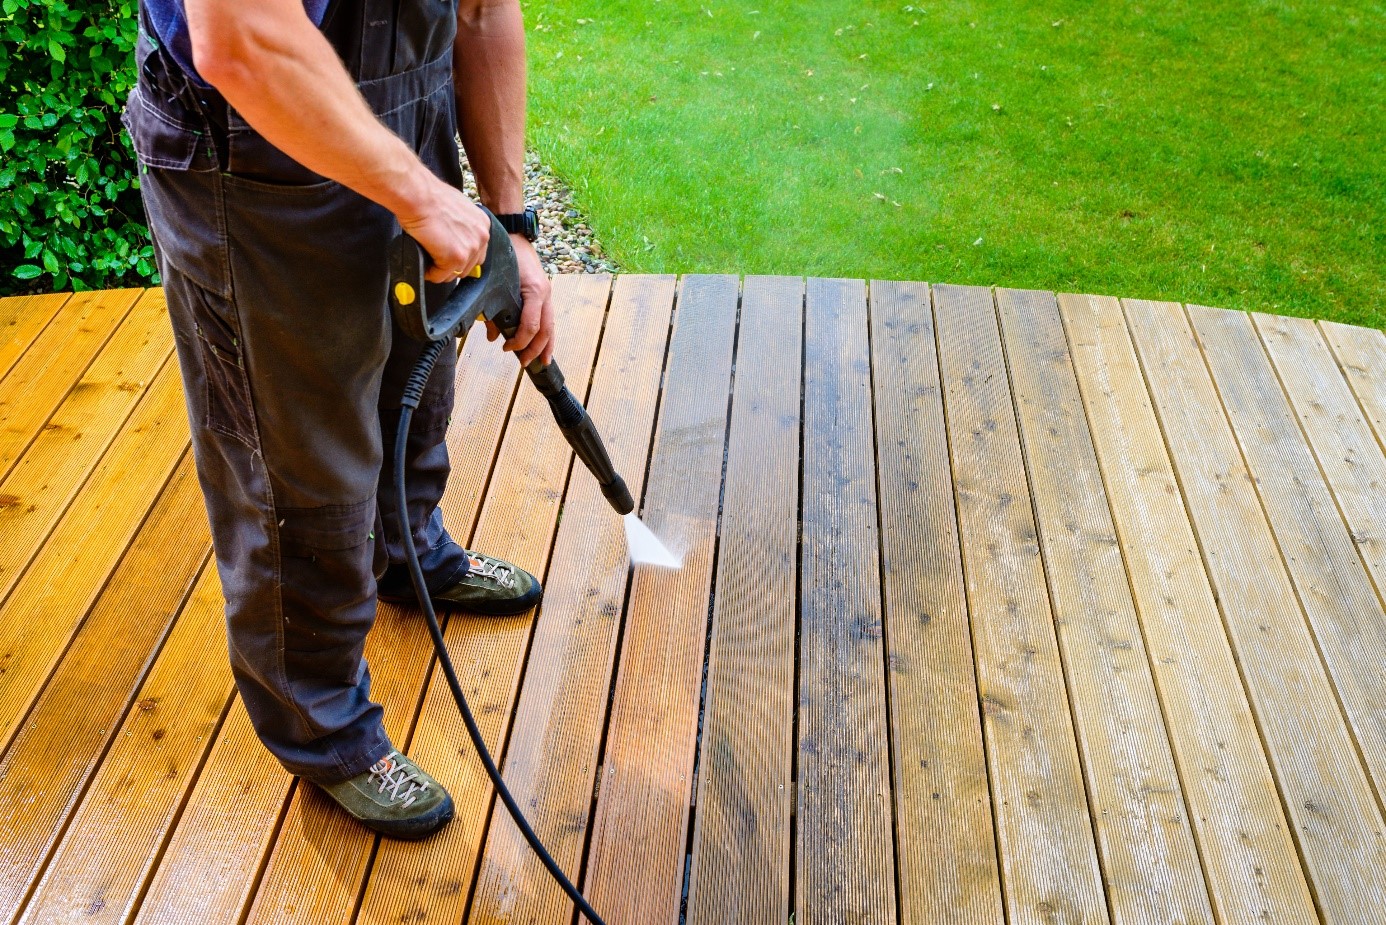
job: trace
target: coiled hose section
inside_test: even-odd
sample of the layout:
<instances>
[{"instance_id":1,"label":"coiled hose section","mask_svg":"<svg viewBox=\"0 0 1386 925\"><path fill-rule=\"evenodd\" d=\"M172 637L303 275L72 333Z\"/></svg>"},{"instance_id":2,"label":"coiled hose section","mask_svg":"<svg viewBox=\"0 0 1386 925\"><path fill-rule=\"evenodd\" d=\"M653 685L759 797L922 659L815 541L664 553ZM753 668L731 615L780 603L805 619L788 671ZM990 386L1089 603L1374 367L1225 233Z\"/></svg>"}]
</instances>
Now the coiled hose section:
<instances>
[{"instance_id":1,"label":"coiled hose section","mask_svg":"<svg viewBox=\"0 0 1386 925\"><path fill-rule=\"evenodd\" d=\"M566 875L535 833L503 780L500 772L486 746L482 735L467 702L447 651L444 638L428 591L408 519L405 473L408 434L413 414L419 405L425 388L440 355L453 342L448 338L428 343L418 360L405 387L393 454L395 490L399 524L409 572L427 624L440 665L473 744L489 778L520 832L549 873L592 925L604 925L603 921Z\"/></svg>"}]
</instances>

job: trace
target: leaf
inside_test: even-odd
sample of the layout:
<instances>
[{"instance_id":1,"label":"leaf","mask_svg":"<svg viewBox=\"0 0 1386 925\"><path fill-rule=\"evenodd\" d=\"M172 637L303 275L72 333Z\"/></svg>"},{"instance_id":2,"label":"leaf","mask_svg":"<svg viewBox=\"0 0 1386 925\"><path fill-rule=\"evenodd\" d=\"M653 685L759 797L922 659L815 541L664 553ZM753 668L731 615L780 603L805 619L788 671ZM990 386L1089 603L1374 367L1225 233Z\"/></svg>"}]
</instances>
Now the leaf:
<instances>
[{"instance_id":1,"label":"leaf","mask_svg":"<svg viewBox=\"0 0 1386 925\"><path fill-rule=\"evenodd\" d=\"M14 268L13 276L21 280L28 280L36 278L42 273L42 269L38 266L31 264L22 264Z\"/></svg>"}]
</instances>

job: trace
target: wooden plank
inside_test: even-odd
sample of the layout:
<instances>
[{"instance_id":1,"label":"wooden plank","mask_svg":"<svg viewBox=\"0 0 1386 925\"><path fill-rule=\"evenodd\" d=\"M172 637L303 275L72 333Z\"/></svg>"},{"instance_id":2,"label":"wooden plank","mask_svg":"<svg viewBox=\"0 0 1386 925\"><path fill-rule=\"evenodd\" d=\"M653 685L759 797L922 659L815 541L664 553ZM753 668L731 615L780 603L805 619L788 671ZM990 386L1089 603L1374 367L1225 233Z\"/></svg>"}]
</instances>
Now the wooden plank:
<instances>
[{"instance_id":1,"label":"wooden plank","mask_svg":"<svg viewBox=\"0 0 1386 925\"><path fill-rule=\"evenodd\" d=\"M233 706L159 866L136 921L164 923L238 923L257 916L284 921L331 921L355 903L374 838L312 785L295 787L295 780L262 748L239 702ZM441 506L446 520L460 537L468 534L514 392L519 370L513 358L479 336L468 338L454 381L459 400L448 440L454 474ZM365 647L372 674L372 698L386 707L385 726L398 744L406 741L432 648L415 610L382 605ZM315 846L330 843L334 850L325 854Z\"/></svg>"},{"instance_id":2,"label":"wooden plank","mask_svg":"<svg viewBox=\"0 0 1386 925\"><path fill-rule=\"evenodd\" d=\"M168 480L188 445L186 417L176 365L167 362L82 490L55 527L37 557L0 608L0 738L0 743L8 743L18 721L26 712Z\"/></svg>"},{"instance_id":3,"label":"wooden plank","mask_svg":"<svg viewBox=\"0 0 1386 925\"><path fill-rule=\"evenodd\" d=\"M1057 630L1067 675L1109 905L1115 922L1211 921L1213 915L1124 562L1055 299L1052 293L1001 289L995 293Z\"/></svg>"},{"instance_id":4,"label":"wooden plank","mask_svg":"<svg viewBox=\"0 0 1386 925\"><path fill-rule=\"evenodd\" d=\"M549 580L528 662L537 669L525 673L504 765L506 783L559 864L576 882L584 843L628 570L622 522L611 510L591 476L576 466L568 489L549 570ZM670 276L622 276L616 280L588 407L614 464L637 499L641 493L676 282ZM472 921L570 922L573 907L531 852L499 802L493 808L470 915Z\"/></svg>"},{"instance_id":5,"label":"wooden plank","mask_svg":"<svg viewBox=\"0 0 1386 925\"><path fill-rule=\"evenodd\" d=\"M953 490L931 299L927 284L872 281L870 289L871 340L880 499L881 542L900 892L901 919L905 922L951 922L966 925L1003 922L1001 889Z\"/></svg>"},{"instance_id":6,"label":"wooden plank","mask_svg":"<svg viewBox=\"0 0 1386 925\"><path fill-rule=\"evenodd\" d=\"M717 528L740 280L733 276L687 276L680 289L643 508L644 522L683 559L678 569L635 566L602 764L603 769L587 863L586 896L610 925L677 921L682 897L705 646Z\"/></svg>"},{"instance_id":7,"label":"wooden plank","mask_svg":"<svg viewBox=\"0 0 1386 925\"><path fill-rule=\"evenodd\" d=\"M934 289L939 348L967 592L970 612L1006 907L1009 923L1106 922L1108 915L1068 701L992 297L984 288L939 286Z\"/></svg>"},{"instance_id":8,"label":"wooden plank","mask_svg":"<svg viewBox=\"0 0 1386 925\"><path fill-rule=\"evenodd\" d=\"M16 363L10 374L0 381L0 463L0 475L4 472L43 425L107 343L141 294L141 290L120 290L108 292L85 292L74 295Z\"/></svg>"},{"instance_id":9,"label":"wooden plank","mask_svg":"<svg viewBox=\"0 0 1386 925\"><path fill-rule=\"evenodd\" d=\"M161 294L152 290L136 303L91 364L55 408L40 396L35 400L26 399L9 408L0 410L6 424L0 430L0 479L6 476L40 430L64 440L66 453L84 458L84 453L72 454L73 444L84 439L101 447L103 430L113 433L174 347ZM53 459L45 464L53 467Z\"/></svg>"},{"instance_id":10,"label":"wooden plank","mask_svg":"<svg viewBox=\"0 0 1386 925\"><path fill-rule=\"evenodd\" d=\"M1379 330L1356 327L1322 320L1320 327L1336 358L1380 444L1386 447L1386 334Z\"/></svg>"},{"instance_id":11,"label":"wooden plank","mask_svg":"<svg viewBox=\"0 0 1386 925\"><path fill-rule=\"evenodd\" d=\"M1213 594L1117 299L1061 294L1059 302L1086 411L1145 636L1216 916L1222 925L1317 921L1312 901Z\"/></svg>"},{"instance_id":12,"label":"wooden plank","mask_svg":"<svg viewBox=\"0 0 1386 925\"><path fill-rule=\"evenodd\" d=\"M71 297L72 293L53 293L0 299L0 380L4 379L14 365L62 307Z\"/></svg>"},{"instance_id":13,"label":"wooden plank","mask_svg":"<svg viewBox=\"0 0 1386 925\"><path fill-rule=\"evenodd\" d=\"M9 473L0 483L0 523L9 542L0 547L0 602L41 549L43 541L61 517L163 366L175 367L167 361L172 351L171 337L153 325L163 325L161 300L145 299L131 312L130 324L123 325L101 355L50 418L45 415L43 428L11 471L15 458L4 458L0 449L0 473ZM11 448L16 455L25 447L16 443Z\"/></svg>"},{"instance_id":14,"label":"wooden plank","mask_svg":"<svg viewBox=\"0 0 1386 925\"><path fill-rule=\"evenodd\" d=\"M492 797L491 784L473 748L444 678L434 669L408 753L442 782L461 811L443 831L422 842L381 841L367 883L357 925L397 923L403 909L420 921L460 922L476 867ZM543 577L573 456L540 392L526 384L519 389L473 541L478 549L522 565ZM534 621L534 612L520 617L489 617L469 614L449 621L444 635L471 707L493 755L502 754ZM554 302L559 340L555 356L574 395L586 395L611 286L611 277L575 273L554 278Z\"/></svg>"},{"instance_id":15,"label":"wooden plank","mask_svg":"<svg viewBox=\"0 0 1386 925\"><path fill-rule=\"evenodd\" d=\"M806 292L800 657L795 913L797 922L895 922L897 914L879 562L878 525L865 286L859 281L809 279Z\"/></svg>"},{"instance_id":16,"label":"wooden plank","mask_svg":"<svg viewBox=\"0 0 1386 925\"><path fill-rule=\"evenodd\" d=\"M10 922L55 845L125 713L146 669L165 638L211 548L206 519L190 457L185 458L116 570L0 764L0 854L5 875L0 876L0 920Z\"/></svg>"},{"instance_id":17,"label":"wooden plank","mask_svg":"<svg viewBox=\"0 0 1386 925\"><path fill-rule=\"evenodd\" d=\"M789 909L790 820L793 794L793 731L796 610L803 279L782 277L747 277L743 287L736 386L733 395L701 743L687 915L690 925L726 924L782 925Z\"/></svg>"},{"instance_id":18,"label":"wooden plank","mask_svg":"<svg viewBox=\"0 0 1386 925\"><path fill-rule=\"evenodd\" d=\"M1328 921L1347 923L1386 920L1386 892L1381 879L1386 866L1386 831L1366 777L1252 483L1187 319L1178 305L1126 301L1127 319L1228 630L1233 642L1319 910Z\"/></svg>"},{"instance_id":19,"label":"wooden plank","mask_svg":"<svg viewBox=\"0 0 1386 925\"><path fill-rule=\"evenodd\" d=\"M357 904L375 836L338 808L334 802L315 786L301 786L295 791L246 922L291 923L347 922ZM500 443L520 369L512 357L477 336L472 357L484 350L485 360L466 372L467 382L456 392L465 398L457 411L467 419L452 431L449 446L454 474L440 508L457 537L470 537L481 502L485 484ZM372 698L385 710L385 725L395 746L406 749L432 659L432 644L416 608L382 604L366 645L366 657L372 673ZM332 844L332 852L322 852L322 844Z\"/></svg>"},{"instance_id":20,"label":"wooden plank","mask_svg":"<svg viewBox=\"0 0 1386 925\"><path fill-rule=\"evenodd\" d=\"M1189 315L1258 491L1267 517L1332 680L1378 797L1386 790L1386 678L1375 659L1362 659L1363 651L1386 654L1386 616L1332 496L1247 313L1189 305Z\"/></svg>"},{"instance_id":21,"label":"wooden plank","mask_svg":"<svg viewBox=\"0 0 1386 925\"><path fill-rule=\"evenodd\" d=\"M126 718L21 920L24 925L54 925L65 922L124 923L137 904L154 863L223 717L234 686L226 659L222 596L215 566L209 562Z\"/></svg>"},{"instance_id":22,"label":"wooden plank","mask_svg":"<svg viewBox=\"0 0 1386 925\"><path fill-rule=\"evenodd\" d=\"M1372 577L1379 596L1386 587L1386 458L1332 354L1313 322L1303 319L1256 314L1253 319L1350 532L1348 536Z\"/></svg>"}]
</instances>

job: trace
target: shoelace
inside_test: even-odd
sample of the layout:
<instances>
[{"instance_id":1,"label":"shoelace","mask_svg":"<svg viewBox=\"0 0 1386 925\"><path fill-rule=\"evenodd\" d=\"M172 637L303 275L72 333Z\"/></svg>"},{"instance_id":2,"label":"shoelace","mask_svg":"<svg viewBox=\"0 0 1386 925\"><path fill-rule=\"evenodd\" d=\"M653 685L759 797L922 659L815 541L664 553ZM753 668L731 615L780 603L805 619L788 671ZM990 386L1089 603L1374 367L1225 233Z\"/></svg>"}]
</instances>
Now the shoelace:
<instances>
[{"instance_id":1,"label":"shoelace","mask_svg":"<svg viewBox=\"0 0 1386 925\"><path fill-rule=\"evenodd\" d=\"M514 570L508 566L496 560L469 552L470 567L469 574L481 578L491 580L503 588L509 589L514 587Z\"/></svg>"},{"instance_id":2,"label":"shoelace","mask_svg":"<svg viewBox=\"0 0 1386 925\"><path fill-rule=\"evenodd\" d=\"M392 752L370 768L370 782L379 782L378 793L385 793L388 787L392 803L403 801L403 806L407 808L428 789L428 784L419 780L418 771L396 752Z\"/></svg>"}]
</instances>

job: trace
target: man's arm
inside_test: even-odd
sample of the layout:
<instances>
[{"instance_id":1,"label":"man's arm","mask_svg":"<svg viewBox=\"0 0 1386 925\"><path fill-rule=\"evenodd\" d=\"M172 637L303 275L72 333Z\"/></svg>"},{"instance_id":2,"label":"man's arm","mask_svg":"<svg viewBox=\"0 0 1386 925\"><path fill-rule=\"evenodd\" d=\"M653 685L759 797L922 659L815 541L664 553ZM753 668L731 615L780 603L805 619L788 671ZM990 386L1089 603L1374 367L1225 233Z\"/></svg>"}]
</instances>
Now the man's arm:
<instances>
[{"instance_id":1,"label":"man's arm","mask_svg":"<svg viewBox=\"0 0 1386 925\"><path fill-rule=\"evenodd\" d=\"M412 151L374 116L328 41L307 17L301 0L185 0L194 60L199 73L266 139L309 169L335 180L389 209L432 257L434 264L426 278L439 283L469 270L483 260L491 228L483 213L461 192L434 176Z\"/></svg>"},{"instance_id":2,"label":"man's arm","mask_svg":"<svg viewBox=\"0 0 1386 925\"><path fill-rule=\"evenodd\" d=\"M475 175L481 200L495 213L516 213L524 208L524 178L526 83L525 37L520 0L458 0L458 26L453 67L460 136ZM516 350L523 364L541 355L547 363L553 353L553 317L550 282L532 245L520 235L511 235L520 269L524 306L519 333L505 343L506 350ZM497 332L491 328L488 335L494 340Z\"/></svg>"}]
</instances>

